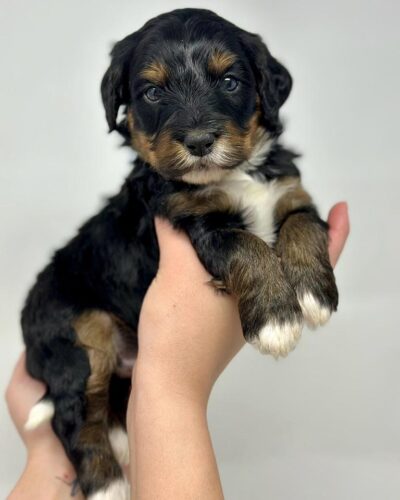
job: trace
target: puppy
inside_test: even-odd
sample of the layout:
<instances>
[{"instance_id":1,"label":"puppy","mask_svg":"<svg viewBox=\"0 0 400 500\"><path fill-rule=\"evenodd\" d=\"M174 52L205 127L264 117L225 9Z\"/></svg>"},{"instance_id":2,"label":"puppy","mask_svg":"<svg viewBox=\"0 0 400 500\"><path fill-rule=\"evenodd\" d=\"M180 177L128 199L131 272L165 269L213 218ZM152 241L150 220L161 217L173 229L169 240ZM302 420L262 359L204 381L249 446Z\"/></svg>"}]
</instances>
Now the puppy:
<instances>
[{"instance_id":1,"label":"puppy","mask_svg":"<svg viewBox=\"0 0 400 500\"><path fill-rule=\"evenodd\" d=\"M161 15L113 46L110 65L100 85L109 131L117 130L138 154L133 169L118 194L111 198L102 210L82 226L76 236L53 256L51 263L40 273L23 309L22 322L29 374L47 384L47 394L32 410L26 428L32 428L49 418L76 470L80 489L89 499L128 498L129 490L120 466L128 460L124 436L126 406L130 389L129 378L137 350L137 324L143 298L157 270L159 254L153 221L155 215L165 218L188 235L202 263L213 277L212 286L237 296L244 337L262 352L284 357L298 342L304 321L313 326L323 325L337 306L338 295L327 249L327 226L318 215L309 195L303 189L293 153L278 143L282 130L278 111L291 92L292 80L287 69L271 55L259 37L242 30L208 10L184 9Z\"/></svg>"}]
</instances>

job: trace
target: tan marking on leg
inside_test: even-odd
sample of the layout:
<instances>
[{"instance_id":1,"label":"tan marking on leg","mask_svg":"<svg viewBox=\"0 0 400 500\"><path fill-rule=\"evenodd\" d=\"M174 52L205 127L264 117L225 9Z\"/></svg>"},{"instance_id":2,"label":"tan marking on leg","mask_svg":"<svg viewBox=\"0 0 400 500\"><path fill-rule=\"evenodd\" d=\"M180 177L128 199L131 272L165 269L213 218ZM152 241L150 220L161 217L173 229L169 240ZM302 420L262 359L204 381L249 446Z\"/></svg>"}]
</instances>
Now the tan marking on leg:
<instances>
[{"instance_id":1,"label":"tan marking on leg","mask_svg":"<svg viewBox=\"0 0 400 500\"><path fill-rule=\"evenodd\" d=\"M324 248L327 248L327 234L323 229L310 221L308 215L301 214L293 214L283 225L278 236L276 247L278 255L284 255L288 266L295 263L306 268L310 268L318 255L324 254ZM290 190L280 198L275 208L275 219L279 225L292 211L313 206L311 196L304 189L299 178L293 177L286 177L278 182L289 186Z\"/></svg>"},{"instance_id":2,"label":"tan marking on leg","mask_svg":"<svg viewBox=\"0 0 400 500\"><path fill-rule=\"evenodd\" d=\"M289 281L295 290L305 319L309 325L315 327L323 324L329 319L331 312L337 309L338 294L328 252L328 234L326 230L313 213L302 212L290 214L294 211L313 207L311 197L302 187L299 179L294 179L288 177L279 182L291 183L292 187L278 202L275 209L275 216L277 223L281 226L276 244L276 251L281 260L282 266Z\"/></svg>"},{"instance_id":3,"label":"tan marking on leg","mask_svg":"<svg viewBox=\"0 0 400 500\"><path fill-rule=\"evenodd\" d=\"M244 333L247 340L254 345L263 353L270 353L276 357L285 356L294 348L301 335L302 325L301 311L294 292L287 282L275 252L259 238L245 231L236 230L236 243L229 257L229 273L224 279L227 290L238 297L240 314Z\"/></svg>"},{"instance_id":4,"label":"tan marking on leg","mask_svg":"<svg viewBox=\"0 0 400 500\"><path fill-rule=\"evenodd\" d=\"M281 197L276 205L274 213L275 219L278 223L283 220L291 212L295 210L312 206L312 198L302 187L300 178L296 177L291 177L284 177L278 181L283 186L288 186L288 191Z\"/></svg>"},{"instance_id":5,"label":"tan marking on leg","mask_svg":"<svg viewBox=\"0 0 400 500\"><path fill-rule=\"evenodd\" d=\"M113 337L115 330L114 323L110 315L106 313L97 311L82 314L74 324L74 327L81 346L85 348L89 356L89 360L91 368L91 374L87 383L87 395L95 394L102 391L105 384L107 384L117 364L117 354L114 346Z\"/></svg>"},{"instance_id":6,"label":"tan marking on leg","mask_svg":"<svg viewBox=\"0 0 400 500\"><path fill-rule=\"evenodd\" d=\"M105 312L95 311L82 314L75 322L74 325L79 345L88 351L91 373L87 381L86 396L86 409L85 420L80 431L76 448L82 452L82 459L77 471L80 484L85 494L105 487L113 481L122 477L122 471L114 456L110 443L108 434L109 394L109 382L117 364L117 355L113 340L113 336L115 332L114 323L111 317Z\"/></svg>"}]
</instances>

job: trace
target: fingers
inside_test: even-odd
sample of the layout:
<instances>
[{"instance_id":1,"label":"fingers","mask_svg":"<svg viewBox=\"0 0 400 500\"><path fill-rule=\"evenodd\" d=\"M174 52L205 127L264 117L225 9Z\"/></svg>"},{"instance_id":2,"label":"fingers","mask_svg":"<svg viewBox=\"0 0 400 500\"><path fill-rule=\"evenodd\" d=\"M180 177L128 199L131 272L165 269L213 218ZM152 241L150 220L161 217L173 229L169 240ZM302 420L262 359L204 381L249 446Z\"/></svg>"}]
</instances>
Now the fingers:
<instances>
[{"instance_id":1,"label":"fingers","mask_svg":"<svg viewBox=\"0 0 400 500\"><path fill-rule=\"evenodd\" d=\"M17 362L12 375L9 385L9 387L16 387L21 388L25 391L33 394L35 398L40 398L44 394L45 390L45 385L41 382L32 378L28 373L26 369L26 355L25 350L20 356Z\"/></svg>"},{"instance_id":2,"label":"fingers","mask_svg":"<svg viewBox=\"0 0 400 500\"><path fill-rule=\"evenodd\" d=\"M329 232L329 254L332 266L335 266L341 254L350 231L350 226L348 212L348 206L346 202L341 202L334 205L331 209L328 216Z\"/></svg>"},{"instance_id":3,"label":"fingers","mask_svg":"<svg viewBox=\"0 0 400 500\"><path fill-rule=\"evenodd\" d=\"M23 430L23 426L31 408L45 393L45 388L44 384L36 380L32 379L26 371L25 360L25 351L20 357L17 362L7 388L5 397L10 414L20 434Z\"/></svg>"},{"instance_id":4,"label":"fingers","mask_svg":"<svg viewBox=\"0 0 400 500\"><path fill-rule=\"evenodd\" d=\"M14 368L9 385L12 385L13 381L14 383L19 382L17 383L23 382L25 377L26 371L25 362L26 358L26 354L24 350L19 357L17 362Z\"/></svg>"}]
</instances>

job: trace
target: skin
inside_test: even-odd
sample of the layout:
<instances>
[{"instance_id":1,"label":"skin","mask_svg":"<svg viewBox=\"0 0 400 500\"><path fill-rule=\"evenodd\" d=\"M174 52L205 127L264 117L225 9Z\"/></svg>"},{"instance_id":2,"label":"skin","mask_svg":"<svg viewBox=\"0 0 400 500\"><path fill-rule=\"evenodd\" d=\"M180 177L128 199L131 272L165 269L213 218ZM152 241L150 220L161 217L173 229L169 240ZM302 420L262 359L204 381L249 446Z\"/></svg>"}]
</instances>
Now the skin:
<instances>
[{"instance_id":1,"label":"skin","mask_svg":"<svg viewBox=\"0 0 400 500\"><path fill-rule=\"evenodd\" d=\"M142 309L139 326L139 339L140 349L132 378L133 389L129 404L127 421L131 460L129 473L133 484L132 497L138 500L223 499L223 494L207 423L207 405L213 385L226 366L244 345L241 327L235 298L224 294L218 294L208 284L210 276L201 265L186 235L174 231L168 223L156 219L156 227L160 250L160 265L158 273L147 293ZM31 406L43 395L45 389L42 384L30 378L25 369L24 354L16 366L6 393L6 398L11 416L19 433L27 448L27 465L20 479L8 498L12 500L39 498L44 500L70 498L71 482L75 476L73 469L49 424L44 424L36 430L28 433L22 430ZM335 205L329 213L330 237L329 253L332 264L336 265L349 233L349 222L347 204L342 202ZM84 498L78 495L73 498Z\"/></svg>"},{"instance_id":2,"label":"skin","mask_svg":"<svg viewBox=\"0 0 400 500\"><path fill-rule=\"evenodd\" d=\"M71 485L76 476L74 469L66 456L62 446L52 429L50 423L44 423L34 431L29 432L24 430L24 426L31 408L45 393L45 385L30 377L26 371L25 362L25 354L23 353L17 362L6 392L6 399L11 417L19 434L27 449L27 460L25 468L18 482L8 498L14 500L22 500L32 498L41 498L45 500L56 500L71 499ZM84 498L80 493L75 498L79 500Z\"/></svg>"}]
</instances>

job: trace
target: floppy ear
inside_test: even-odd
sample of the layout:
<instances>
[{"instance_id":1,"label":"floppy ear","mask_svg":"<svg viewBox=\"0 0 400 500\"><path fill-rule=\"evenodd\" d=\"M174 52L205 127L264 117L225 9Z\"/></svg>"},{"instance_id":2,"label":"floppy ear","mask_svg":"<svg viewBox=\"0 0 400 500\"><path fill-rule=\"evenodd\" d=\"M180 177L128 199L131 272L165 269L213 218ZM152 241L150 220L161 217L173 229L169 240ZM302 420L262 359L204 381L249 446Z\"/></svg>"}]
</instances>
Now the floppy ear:
<instances>
[{"instance_id":1,"label":"floppy ear","mask_svg":"<svg viewBox=\"0 0 400 500\"><path fill-rule=\"evenodd\" d=\"M101 84L101 91L102 99L110 132L118 128L116 120L120 106L128 103L129 99L129 70L137 40L137 32L115 44L111 52L111 62L109 67L103 77Z\"/></svg>"},{"instance_id":2,"label":"floppy ear","mask_svg":"<svg viewBox=\"0 0 400 500\"><path fill-rule=\"evenodd\" d=\"M244 48L249 58L256 80L257 90L260 97L264 121L268 130L277 135L281 134L282 128L279 119L279 110L288 97L292 87L292 79L287 69L269 53L268 49L259 36L250 33L244 32L241 37Z\"/></svg>"}]
</instances>

